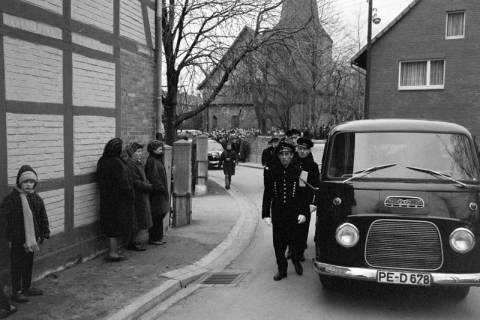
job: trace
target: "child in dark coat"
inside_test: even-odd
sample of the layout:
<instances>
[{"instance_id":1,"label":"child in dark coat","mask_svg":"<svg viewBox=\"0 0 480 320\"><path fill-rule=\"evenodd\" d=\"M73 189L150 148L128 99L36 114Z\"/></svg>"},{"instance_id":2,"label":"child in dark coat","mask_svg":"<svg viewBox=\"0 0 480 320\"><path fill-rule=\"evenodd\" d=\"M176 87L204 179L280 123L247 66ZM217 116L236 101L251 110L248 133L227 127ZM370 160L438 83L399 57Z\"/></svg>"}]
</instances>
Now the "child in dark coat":
<instances>
[{"instance_id":1,"label":"child in dark coat","mask_svg":"<svg viewBox=\"0 0 480 320\"><path fill-rule=\"evenodd\" d=\"M1 211L6 219L6 237L10 244L11 262L12 300L19 302L28 302L27 296L34 296L43 294L42 291L31 286L34 252L39 250L39 245L50 235L48 218L42 198L34 191L38 181L37 173L29 165L24 165L19 170L16 181L16 185L12 191L4 199L1 206Z\"/></svg>"}]
</instances>

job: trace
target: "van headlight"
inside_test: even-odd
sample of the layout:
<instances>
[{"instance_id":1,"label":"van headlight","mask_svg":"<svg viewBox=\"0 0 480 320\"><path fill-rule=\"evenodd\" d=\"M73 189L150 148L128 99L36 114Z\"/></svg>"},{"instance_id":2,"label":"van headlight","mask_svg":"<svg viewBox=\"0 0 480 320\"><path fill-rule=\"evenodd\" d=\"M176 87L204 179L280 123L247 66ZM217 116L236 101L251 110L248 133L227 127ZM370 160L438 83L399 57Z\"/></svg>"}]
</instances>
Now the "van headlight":
<instances>
[{"instance_id":1,"label":"van headlight","mask_svg":"<svg viewBox=\"0 0 480 320\"><path fill-rule=\"evenodd\" d=\"M345 223L341 225L340 225L336 230L335 236L337 243L344 247L349 248L354 246L358 243L359 239L359 232L358 230L353 224L349 223Z\"/></svg>"},{"instance_id":2,"label":"van headlight","mask_svg":"<svg viewBox=\"0 0 480 320\"><path fill-rule=\"evenodd\" d=\"M475 245L475 237L473 233L469 229L465 228L456 228L450 235L449 239L449 243L451 247L455 252L464 254L472 250Z\"/></svg>"}]
</instances>

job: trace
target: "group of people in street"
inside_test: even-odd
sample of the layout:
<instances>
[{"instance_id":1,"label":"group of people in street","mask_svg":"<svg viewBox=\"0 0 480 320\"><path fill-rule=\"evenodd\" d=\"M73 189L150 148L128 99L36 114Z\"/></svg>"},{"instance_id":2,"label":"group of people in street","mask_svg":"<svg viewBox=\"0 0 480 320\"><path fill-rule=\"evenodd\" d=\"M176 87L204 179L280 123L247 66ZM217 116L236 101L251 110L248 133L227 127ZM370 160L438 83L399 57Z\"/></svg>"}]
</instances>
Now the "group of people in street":
<instances>
[{"instance_id":1,"label":"group of people in street","mask_svg":"<svg viewBox=\"0 0 480 320\"><path fill-rule=\"evenodd\" d=\"M109 252L106 259L111 262L123 261L127 258L119 252L118 238L128 239L127 250L145 251L147 243L153 245L161 245L165 243L163 239L163 219L170 209L167 177L163 160L164 146L160 140L152 140L147 147L148 157L144 165L143 156L143 145L136 142L130 144L123 148L123 141L119 138L112 138L105 146L103 154L97 164L97 179L100 195L100 223L102 231L109 240Z\"/></svg>"},{"instance_id":2,"label":"group of people in street","mask_svg":"<svg viewBox=\"0 0 480 320\"><path fill-rule=\"evenodd\" d=\"M214 130L208 134L209 138L213 139L220 143L225 150L227 148L227 144L230 144L232 149L236 152L238 161L246 161L250 151L250 146L247 137L252 136L257 136L259 133L258 129L237 129L224 130Z\"/></svg>"},{"instance_id":3,"label":"group of people in street","mask_svg":"<svg viewBox=\"0 0 480 320\"><path fill-rule=\"evenodd\" d=\"M143 145L136 142L131 143L124 148L123 141L119 138L114 138L106 143L102 157L98 160L96 176L100 195L100 223L102 231L108 239L109 251L106 259L110 262L117 262L127 259L119 250L119 237L127 241L127 250L145 251L147 243L153 245L165 245L163 237L163 219L170 209L167 177L163 160L164 146L162 142L157 140L152 141L147 145L148 157L144 164L143 157ZM2 221L1 225L5 227L4 233L10 248L12 300L19 303L28 302L30 297L44 294L41 290L32 286L32 277L34 253L40 250L40 246L50 235L48 218L43 200L35 190L38 183L37 172L30 165L24 165L19 169L16 179L16 184L10 193L3 199L0 209ZM0 285L0 319L5 318L17 311L17 307L11 303Z\"/></svg>"},{"instance_id":4,"label":"group of people in street","mask_svg":"<svg viewBox=\"0 0 480 320\"><path fill-rule=\"evenodd\" d=\"M300 131L293 129L288 131L282 141L274 136L269 142L269 147L262 152L262 164L264 168L264 190L262 206L262 217L266 224L272 227L274 250L278 269L273 278L276 282L287 277L288 259L290 259L298 276L303 274L303 267L301 262L305 261L304 251L307 247L307 242L311 213L315 206L316 190L320 183L320 175L318 165L314 160L311 151L313 143L309 138L301 137Z\"/></svg>"}]
</instances>

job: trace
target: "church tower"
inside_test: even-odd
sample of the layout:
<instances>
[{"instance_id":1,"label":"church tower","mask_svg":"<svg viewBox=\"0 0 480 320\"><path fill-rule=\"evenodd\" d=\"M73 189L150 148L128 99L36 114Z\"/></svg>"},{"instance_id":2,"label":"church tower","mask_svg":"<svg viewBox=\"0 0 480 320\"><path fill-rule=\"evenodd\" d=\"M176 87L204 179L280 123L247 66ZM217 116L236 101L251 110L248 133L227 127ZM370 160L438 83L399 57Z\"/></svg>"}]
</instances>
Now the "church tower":
<instances>
[{"instance_id":1,"label":"church tower","mask_svg":"<svg viewBox=\"0 0 480 320\"><path fill-rule=\"evenodd\" d=\"M285 0L282 6L281 15L278 25L280 27L297 28L305 26L307 24L312 24L316 30L319 26L320 28L320 23L318 15L318 8L316 0Z\"/></svg>"}]
</instances>

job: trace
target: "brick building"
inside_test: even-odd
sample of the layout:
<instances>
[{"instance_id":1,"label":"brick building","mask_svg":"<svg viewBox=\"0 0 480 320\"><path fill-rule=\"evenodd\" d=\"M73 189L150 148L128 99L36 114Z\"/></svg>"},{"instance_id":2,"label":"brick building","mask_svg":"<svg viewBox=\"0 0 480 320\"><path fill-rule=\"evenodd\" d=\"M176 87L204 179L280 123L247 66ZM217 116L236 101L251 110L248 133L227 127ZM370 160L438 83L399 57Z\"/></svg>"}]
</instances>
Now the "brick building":
<instances>
[{"instance_id":1,"label":"brick building","mask_svg":"<svg viewBox=\"0 0 480 320\"><path fill-rule=\"evenodd\" d=\"M39 191L45 202L52 232L51 239L44 244L35 264L36 274L93 256L106 246L98 227L98 194L94 178L96 163L109 139L119 135L124 141L148 142L154 135L153 77L154 73L154 0L1 0L0 6L0 197L4 197L14 183L17 171L21 164L30 164L37 170L40 180ZM8 245L2 240L0 248L0 280L8 277Z\"/></svg>"},{"instance_id":2,"label":"brick building","mask_svg":"<svg viewBox=\"0 0 480 320\"><path fill-rule=\"evenodd\" d=\"M476 135L480 134L478 124L480 120L480 53L480 2L473 0L415 0L394 20L372 40L371 88L370 93L370 118L417 118L434 119L455 122L465 126ZM365 69L366 63L366 53L364 47L352 60L353 64Z\"/></svg>"}]
</instances>

